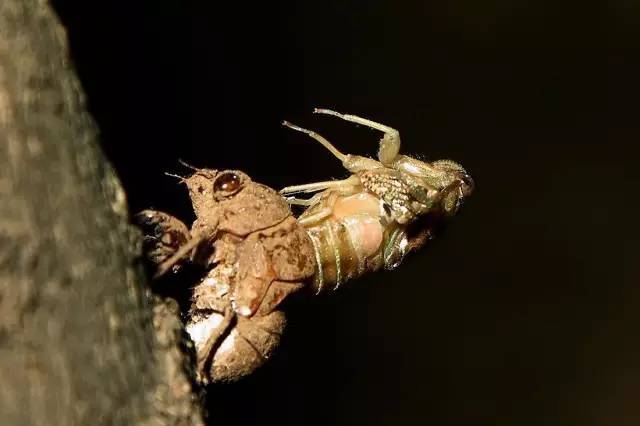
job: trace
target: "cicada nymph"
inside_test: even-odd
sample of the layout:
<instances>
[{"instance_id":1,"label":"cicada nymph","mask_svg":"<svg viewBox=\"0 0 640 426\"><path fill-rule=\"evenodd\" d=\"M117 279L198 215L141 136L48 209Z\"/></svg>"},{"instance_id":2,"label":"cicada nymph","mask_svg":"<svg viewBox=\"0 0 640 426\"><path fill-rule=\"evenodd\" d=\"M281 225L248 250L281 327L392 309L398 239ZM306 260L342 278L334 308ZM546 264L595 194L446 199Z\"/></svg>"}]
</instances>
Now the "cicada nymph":
<instances>
[{"instance_id":1,"label":"cicada nymph","mask_svg":"<svg viewBox=\"0 0 640 426\"><path fill-rule=\"evenodd\" d=\"M435 226L441 218L455 214L466 197L473 191L474 183L463 167L451 160L425 162L400 154L400 136L398 131L385 125L353 115L341 114L327 109L314 109L315 113L331 115L381 131L383 135L379 143L378 160L355 155L343 154L321 135L285 121L283 125L306 134L320 143L339 159L351 175L346 179L320 182L286 187L280 191L290 204L304 206L305 210L297 219L306 228L313 243L317 266L313 283L316 293L338 288L341 284L366 272L382 268L393 269L399 265L407 253L421 246L432 236ZM307 199L296 198L294 194L311 193L318 193Z\"/></svg>"},{"instance_id":2,"label":"cicada nymph","mask_svg":"<svg viewBox=\"0 0 640 426\"><path fill-rule=\"evenodd\" d=\"M178 219L160 211L146 210L138 214L137 218L145 230L145 251L149 259L158 266L157 276L171 270L177 270L184 262L192 262L203 267L204 276L192 290L191 306L187 315L186 328L196 346L199 379L205 383L212 381L233 381L249 374L266 360L278 344L285 325L285 316L277 307L288 295L301 289L315 271L313 247L307 234L294 218L285 200L273 189L252 181L247 175L239 171L219 171L207 169L196 169L192 176L180 179L187 185L196 216L190 230Z\"/></svg>"}]
</instances>

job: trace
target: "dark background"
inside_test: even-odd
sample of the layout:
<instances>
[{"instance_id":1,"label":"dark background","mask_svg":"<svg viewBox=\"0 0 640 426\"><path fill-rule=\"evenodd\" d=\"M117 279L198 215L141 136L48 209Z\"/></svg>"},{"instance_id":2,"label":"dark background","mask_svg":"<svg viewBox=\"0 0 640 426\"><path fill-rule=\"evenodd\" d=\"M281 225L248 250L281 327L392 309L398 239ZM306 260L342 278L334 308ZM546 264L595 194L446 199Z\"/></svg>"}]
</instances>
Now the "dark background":
<instances>
[{"instance_id":1,"label":"dark background","mask_svg":"<svg viewBox=\"0 0 640 426\"><path fill-rule=\"evenodd\" d=\"M290 326L278 354L254 376L236 385L212 387L209 398L216 424L311 425L637 425L640 421L640 380L638 232L639 68L632 58L638 43L639 16L630 1L589 6L588 2L523 1L513 0L435 2L393 1L248 2L110 1L53 1L68 30L74 59L102 134L103 147L123 180L133 212L151 206L190 218L188 195L165 171L184 173L178 159L206 168L239 168L274 188L345 176L338 162L313 141L279 126L283 118L319 131L345 152L374 155L380 134L332 118L311 115L312 107L327 107L384 122L401 130L404 152L428 159L451 158L461 162L477 181L477 191L438 240L393 272L368 276L333 297L301 303L289 311Z\"/></svg>"}]
</instances>

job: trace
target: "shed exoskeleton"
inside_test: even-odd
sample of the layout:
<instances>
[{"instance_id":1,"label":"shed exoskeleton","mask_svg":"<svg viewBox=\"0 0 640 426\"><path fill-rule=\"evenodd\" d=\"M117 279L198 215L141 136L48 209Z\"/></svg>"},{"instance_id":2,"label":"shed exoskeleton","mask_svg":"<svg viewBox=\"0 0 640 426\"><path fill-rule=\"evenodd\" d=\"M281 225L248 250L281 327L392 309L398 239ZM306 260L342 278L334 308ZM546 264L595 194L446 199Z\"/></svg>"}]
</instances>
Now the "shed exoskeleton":
<instances>
[{"instance_id":1,"label":"shed exoskeleton","mask_svg":"<svg viewBox=\"0 0 640 426\"><path fill-rule=\"evenodd\" d=\"M247 375L264 362L278 344L286 320L278 306L288 295L301 289L304 281L313 276L315 265L312 244L307 234L294 218L285 200L273 189L253 181L244 173L232 170L220 171L205 169L196 169L190 177L180 179L187 185L196 216L190 230L177 218L159 211L145 210L136 216L145 229L145 251L150 260L158 265L157 276L179 268L182 263L190 261L202 265L206 274L193 289L191 307L187 316L186 328L196 346L200 380L205 383L211 381L232 381Z\"/></svg>"},{"instance_id":2,"label":"shed exoskeleton","mask_svg":"<svg viewBox=\"0 0 640 426\"><path fill-rule=\"evenodd\" d=\"M297 220L307 229L313 243L317 266L313 285L317 293L330 289L337 289L343 282L379 268L393 269L399 265L407 253L421 246L432 236L434 227L443 216L451 216L457 212L464 199L472 193L474 186L473 180L463 167L451 160L425 162L400 154L400 135L396 129L358 116L338 113L328 109L314 109L315 113L330 115L384 132L379 144L378 160L355 155L343 154L326 139L317 133L284 121L282 125L306 134L320 143L339 159L351 175L346 179L320 182L286 187L281 190L291 204L306 207ZM318 192L309 199L296 198L294 194L311 193Z\"/></svg>"}]
</instances>

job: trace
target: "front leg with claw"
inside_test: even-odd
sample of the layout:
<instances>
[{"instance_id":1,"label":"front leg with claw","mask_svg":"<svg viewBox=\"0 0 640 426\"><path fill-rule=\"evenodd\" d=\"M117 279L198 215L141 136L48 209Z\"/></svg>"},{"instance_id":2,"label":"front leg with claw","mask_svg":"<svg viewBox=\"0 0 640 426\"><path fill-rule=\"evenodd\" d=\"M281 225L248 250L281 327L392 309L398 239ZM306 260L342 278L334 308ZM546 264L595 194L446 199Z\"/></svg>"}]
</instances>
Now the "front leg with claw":
<instances>
[{"instance_id":1,"label":"front leg with claw","mask_svg":"<svg viewBox=\"0 0 640 426\"><path fill-rule=\"evenodd\" d=\"M167 268L167 262L171 260L183 248L190 245L191 236L187 227L184 223L175 217L164 212L153 210L143 210L135 216L135 221L142 227L144 234L143 245L143 249L146 256L152 263L158 265L159 270L171 269L176 272L181 267L181 261L174 262Z\"/></svg>"},{"instance_id":2,"label":"front leg with claw","mask_svg":"<svg viewBox=\"0 0 640 426\"><path fill-rule=\"evenodd\" d=\"M197 371L202 375L201 379L204 383L212 380L211 373L211 365L216 349L221 343L228 332L236 313L234 313L230 306L224 311L224 316L222 320L215 330L211 331L207 338L197 352Z\"/></svg>"}]
</instances>

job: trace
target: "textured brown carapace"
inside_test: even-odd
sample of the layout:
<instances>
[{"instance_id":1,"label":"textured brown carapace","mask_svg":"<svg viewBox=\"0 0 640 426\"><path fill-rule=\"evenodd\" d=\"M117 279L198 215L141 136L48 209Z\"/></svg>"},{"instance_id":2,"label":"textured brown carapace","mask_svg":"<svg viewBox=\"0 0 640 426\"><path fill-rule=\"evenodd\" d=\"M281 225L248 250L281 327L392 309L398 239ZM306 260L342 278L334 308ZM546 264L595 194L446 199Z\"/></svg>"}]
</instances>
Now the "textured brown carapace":
<instances>
[{"instance_id":1,"label":"textured brown carapace","mask_svg":"<svg viewBox=\"0 0 640 426\"><path fill-rule=\"evenodd\" d=\"M196 217L190 229L177 218L158 211L146 210L138 214L138 221L146 228L145 249L148 257L158 265L158 275L170 270L177 271L184 262L193 262L203 267L205 274L193 289L191 307L188 314L187 329L196 346L201 381L232 381L249 374L266 360L278 343L285 324L284 315L278 309L279 304L289 295L301 289L316 270L312 244L306 232L293 217L286 201L273 189L253 181L244 173L232 170L220 171L197 168L192 175L181 180L187 185Z\"/></svg>"}]
</instances>

